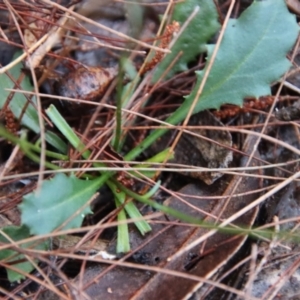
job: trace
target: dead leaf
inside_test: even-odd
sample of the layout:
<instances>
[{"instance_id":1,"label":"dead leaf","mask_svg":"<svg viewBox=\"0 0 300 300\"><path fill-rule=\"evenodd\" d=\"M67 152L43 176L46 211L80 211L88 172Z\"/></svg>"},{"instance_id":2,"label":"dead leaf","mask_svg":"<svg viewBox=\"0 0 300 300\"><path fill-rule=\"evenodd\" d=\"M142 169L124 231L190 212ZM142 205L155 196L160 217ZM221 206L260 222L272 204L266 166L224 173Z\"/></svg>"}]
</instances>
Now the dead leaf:
<instances>
[{"instance_id":1,"label":"dead leaf","mask_svg":"<svg viewBox=\"0 0 300 300\"><path fill-rule=\"evenodd\" d=\"M188 166L218 169L219 168L226 168L232 160L232 138L230 132L227 131L223 123L208 111L204 111L191 116L188 126L198 127L189 129L190 134L184 132L174 150L175 159L169 161ZM209 185L213 183L223 175L223 173L218 171L203 171L199 172L182 172L180 173L203 181ZM170 145L174 137L173 132L169 131L155 143L151 148L155 153L162 151ZM204 128L207 126L216 126L215 130Z\"/></svg>"},{"instance_id":2,"label":"dead leaf","mask_svg":"<svg viewBox=\"0 0 300 300\"><path fill-rule=\"evenodd\" d=\"M64 97L93 101L100 97L104 94L105 90L109 84L112 80L117 74L117 68L110 68L90 67L80 67L74 71L69 73L64 79L56 83L56 89L58 94Z\"/></svg>"}]
</instances>

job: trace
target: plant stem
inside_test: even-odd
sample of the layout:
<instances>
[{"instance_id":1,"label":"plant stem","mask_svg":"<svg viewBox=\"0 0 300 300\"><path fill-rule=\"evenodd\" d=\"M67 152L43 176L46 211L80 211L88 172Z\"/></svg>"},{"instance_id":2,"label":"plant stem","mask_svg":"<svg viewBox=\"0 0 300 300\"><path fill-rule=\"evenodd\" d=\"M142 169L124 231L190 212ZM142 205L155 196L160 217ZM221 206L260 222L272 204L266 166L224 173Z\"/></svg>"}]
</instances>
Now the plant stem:
<instances>
[{"instance_id":1,"label":"plant stem","mask_svg":"<svg viewBox=\"0 0 300 300\"><path fill-rule=\"evenodd\" d=\"M124 160L130 161L134 159L144 151L150 146L159 138L166 133L169 129L163 128L161 129L157 129L155 130L147 137L136 147L130 151L126 156L125 154ZM170 125L175 125L179 123L185 118L186 110L181 108L185 108L183 104L180 108L175 111L166 121L166 122L172 124Z\"/></svg>"},{"instance_id":2,"label":"plant stem","mask_svg":"<svg viewBox=\"0 0 300 300\"><path fill-rule=\"evenodd\" d=\"M123 85L123 79L125 74L124 69L124 57L120 59L119 65L119 69L117 81L117 94L116 113L115 111L116 119L116 125L114 138L113 147L116 152L119 152L120 150L121 131L122 127L122 105Z\"/></svg>"},{"instance_id":3,"label":"plant stem","mask_svg":"<svg viewBox=\"0 0 300 300\"><path fill-rule=\"evenodd\" d=\"M68 124L52 104L46 111L47 115L49 116L51 120L65 136L75 149L83 152L82 155L85 159L88 159L91 153L88 149L84 151L85 146L78 137L73 131ZM118 199L119 203L123 204L124 203L117 193L117 188L114 182L108 179L116 172L106 171L99 177L99 188L105 183L107 184L114 194L116 199ZM133 203L131 204L126 204L125 208L128 214L132 218L141 218L142 216L138 210ZM147 232L151 229L147 222L143 220L135 222L138 229L141 230L141 234L145 234ZM106 167L105 163L94 162L93 165L95 167Z\"/></svg>"}]
</instances>

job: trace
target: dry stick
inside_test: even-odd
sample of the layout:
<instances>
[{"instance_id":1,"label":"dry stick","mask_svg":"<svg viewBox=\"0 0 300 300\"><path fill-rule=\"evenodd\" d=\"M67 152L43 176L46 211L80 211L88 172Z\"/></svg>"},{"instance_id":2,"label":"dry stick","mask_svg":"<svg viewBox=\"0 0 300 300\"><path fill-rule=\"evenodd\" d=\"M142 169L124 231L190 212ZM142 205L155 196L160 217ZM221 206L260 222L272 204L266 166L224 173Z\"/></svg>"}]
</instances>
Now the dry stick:
<instances>
[{"instance_id":1,"label":"dry stick","mask_svg":"<svg viewBox=\"0 0 300 300\"><path fill-rule=\"evenodd\" d=\"M3 166L1 164L0 167L0 182L2 182L3 178L5 173L14 168L15 164L15 160L18 160L18 153L20 149L18 144L14 148L14 149L10 155L9 159L7 160Z\"/></svg>"},{"instance_id":2,"label":"dry stick","mask_svg":"<svg viewBox=\"0 0 300 300\"><path fill-rule=\"evenodd\" d=\"M9 42L9 40L4 31L2 29L0 25L0 34L4 39L5 41Z\"/></svg>"},{"instance_id":3,"label":"dry stick","mask_svg":"<svg viewBox=\"0 0 300 300\"><path fill-rule=\"evenodd\" d=\"M68 22L69 18L69 14L67 12L59 21L58 25L56 25L51 29L51 33L48 37L46 41L33 53L31 58L32 60L32 67L34 68L38 66L46 54L56 45L60 42L65 29L63 26ZM73 5L70 9L75 9Z\"/></svg>"},{"instance_id":4,"label":"dry stick","mask_svg":"<svg viewBox=\"0 0 300 300\"><path fill-rule=\"evenodd\" d=\"M157 35L158 36L162 34L164 28L167 21L167 18L171 9L174 5L174 0L169 0L167 7L165 11L161 22L158 30Z\"/></svg>"},{"instance_id":5,"label":"dry stick","mask_svg":"<svg viewBox=\"0 0 300 300\"><path fill-rule=\"evenodd\" d=\"M300 88L299 88L296 86L287 81L282 80L281 83L286 87L292 90L293 91L294 91L299 94L300 94Z\"/></svg>"},{"instance_id":6,"label":"dry stick","mask_svg":"<svg viewBox=\"0 0 300 300\"><path fill-rule=\"evenodd\" d=\"M266 224L262 226L257 227L256 230L261 231L263 231L263 229L267 229L273 227L277 227L275 226L280 225L294 222L298 224L299 224L299 220L300 216L295 216L297 217L291 217L287 219L279 220L275 222L274 221L270 223ZM283 247L289 250L291 250L290 247L289 247L282 245L280 246ZM289 233L293 233L295 232L294 229L289 232ZM297 226L298 228L298 225Z\"/></svg>"}]
</instances>

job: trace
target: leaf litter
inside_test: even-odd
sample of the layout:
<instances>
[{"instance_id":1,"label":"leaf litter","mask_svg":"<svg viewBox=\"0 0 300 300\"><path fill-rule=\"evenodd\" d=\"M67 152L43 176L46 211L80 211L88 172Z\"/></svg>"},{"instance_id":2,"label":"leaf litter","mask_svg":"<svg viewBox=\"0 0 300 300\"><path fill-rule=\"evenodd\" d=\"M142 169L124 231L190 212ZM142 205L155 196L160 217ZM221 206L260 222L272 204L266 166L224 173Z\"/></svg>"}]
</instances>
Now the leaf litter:
<instances>
[{"instance_id":1,"label":"leaf litter","mask_svg":"<svg viewBox=\"0 0 300 300\"><path fill-rule=\"evenodd\" d=\"M298 33L298 27L293 16L289 14L284 2L279 0L271 1L265 1L255 2L246 10L241 15L238 19L231 19L228 25L217 56L207 82L201 95L195 107L194 113L207 109L219 108L226 103L241 105L244 98L251 96L256 97L271 94L270 84L279 79L282 74L289 68L290 64L286 57L287 52L292 48ZM194 99L206 67L201 71L197 71L197 81L194 87L185 85L175 73L180 70L182 71L188 69L193 60L205 49L204 45L217 29L217 12L208 4L211 10L211 14L207 14L207 19L212 21L211 26L207 26L207 30L203 29L205 37L199 37L198 49L191 46L192 53L184 53L188 56L183 56L171 71L168 76L172 78L170 82L169 89L172 93L176 91L176 86L179 94L186 97L176 110L165 111L171 115L165 120L173 125L177 125L184 120L191 104ZM170 285L180 287L185 280L181 278L176 284L172 280L177 276L164 275L160 273L156 276L152 273L141 271L141 278L146 274L149 280L147 284L142 283L143 288L137 290L137 286L125 287L126 283L123 278L129 277L128 273L132 271L126 267L119 283L120 289L118 292L113 285L112 281L99 281L106 286L102 290L105 294L110 288L114 292L116 297L120 291L120 297L126 289L126 295L136 293L136 298L150 299L146 291L155 289L160 296L167 295L168 291L161 283L161 277L166 276L169 277L162 281L171 280ZM155 248L148 251L140 251L133 255L130 260L135 262L137 268L139 263L145 264L144 269L152 269L148 264L153 265L157 264L163 266L172 254L164 249L164 242L156 242L151 239L151 235L156 235L156 228L153 224L153 231L149 236L149 242L141 238L134 228L130 227L132 232L131 240L133 252L140 243L145 243L146 247ZM207 250L199 249L189 252L187 257L183 256L179 259L187 261L183 264L188 268L180 275L191 274L191 270L196 270L203 263L211 268L205 281L207 288L198 290L195 288L190 288L186 291L183 290L186 297L191 296L194 291L203 295L197 297L204 297L211 291L211 287L218 283L209 281L210 275L220 268L214 268L208 261L210 256L217 255L216 249L212 247ZM69 178L70 182L65 182L64 186L67 186L72 181L76 181L74 193L78 190L84 191L81 186L82 184L92 191L85 195L85 198L79 197L78 207L70 209L68 204L61 210L55 210L61 221L53 224L51 228L44 231L42 227L38 228L39 221L35 222L38 231L32 231L33 226L25 222L29 227L32 233L51 233L52 230L58 227L71 216L87 201L91 198L92 194L97 190L95 186L91 189L93 180L88 181L75 178L72 174ZM56 176L52 181L53 185L48 193L43 187L39 194L32 194L25 197L22 206L22 215L25 219L26 213L30 220L33 216L32 211L26 209L30 207L30 203L35 205L39 202L42 211L44 209L42 201L43 198L48 199L48 203L51 203L51 198L55 198L60 203L62 197L61 207L68 198L59 193L63 181L69 177L63 175ZM165 129L158 129L149 134L146 140L142 141L137 149L129 152L124 158L135 159L144 149L150 146L158 137L163 135L166 131ZM186 7L189 15L197 4L205 8L205 1L190 1ZM173 236L179 236L187 233L179 226L174 226L178 232L170 234L170 248L175 241ZM157 71L154 71L154 77L165 69L168 64L168 55L165 60L158 64ZM241 293L249 293L249 289L245 291L232 290L229 286L219 285L220 288L225 289L239 295L246 295ZM236 205L239 210L241 203L233 200L224 205L224 209L223 213L227 211L228 207ZM226 182L231 181L227 174L224 179L218 179L217 184L226 186ZM228 245L227 243L231 243L229 236L219 233L219 237L225 238L224 242L217 243ZM197 27L203 20L197 24L197 16L190 22L196 22L196 25L190 24L193 34ZM213 49L213 45L207 45L208 53L207 60L209 63ZM166 97L166 90L155 92L158 98ZM183 9L178 5L173 16L175 19L178 13L183 13ZM97 122L104 125L107 121L107 115L104 119L98 119ZM81 222L77 220L72 226L74 228L80 227ZM183 42L178 39L176 47L183 47ZM258 189L259 185L247 190L241 194ZM182 270L182 263L181 267L175 268L174 272ZM35 125L35 129L30 128L37 133L39 128ZM227 218L226 213L218 217L220 218ZM155 220L157 222L163 222L164 218ZM196 283L201 279L192 277ZM127 153L130 144L125 144ZM100 183L103 176L109 176L104 174L98 179ZM110 249L116 248L113 241ZM191 281L186 279L187 288ZM45 224L50 216L45 216ZM162 259L160 255L166 251L165 255ZM113 268L114 272L118 272L119 268ZM57 148L63 143L52 146ZM287 172L283 171L282 176L286 176ZM193 230L193 227L185 227L189 230ZM185 17L182 17L179 21L183 22ZM176 221L170 218L171 224ZM45 181L45 185L48 185L50 181ZM178 248L173 246L172 252ZM27 273L30 269L22 269ZM25 116L30 118L25 110ZM156 116L156 111L150 113ZM86 112L82 108L82 115ZM197 203L191 203L188 205L196 205ZM192 286L199 287L199 283ZM97 187L98 188L103 184L99 183ZM236 137L234 134L233 138L236 142ZM235 119L234 124L239 124ZM274 134L271 129L269 134ZM183 188L182 193L187 193ZM237 163L237 157L233 163ZM214 190L214 184L210 189ZM241 200L247 198L241 196ZM88 206L86 212L90 212ZM159 250L156 256L155 250ZM187 26L187 30L184 34L189 32ZM72 198L72 191L69 197ZM83 122L83 127L87 124ZM264 142L260 147L264 147ZM257 154L254 159L258 159ZM162 287L162 291L157 287ZM286 31L287 26L290 30ZM250 172L248 177L251 179ZM200 189L205 190L204 186ZM197 193L193 190L192 194ZM64 102L66 107L68 103ZM257 161L254 166L258 165ZM136 120L137 124L140 120ZM276 127L272 130L276 131ZM208 201L212 206L212 202ZM222 206L220 202L218 206ZM189 213L193 214L193 210ZM153 276L153 280L149 278ZM180 86L184 88L178 88Z\"/></svg>"}]
</instances>

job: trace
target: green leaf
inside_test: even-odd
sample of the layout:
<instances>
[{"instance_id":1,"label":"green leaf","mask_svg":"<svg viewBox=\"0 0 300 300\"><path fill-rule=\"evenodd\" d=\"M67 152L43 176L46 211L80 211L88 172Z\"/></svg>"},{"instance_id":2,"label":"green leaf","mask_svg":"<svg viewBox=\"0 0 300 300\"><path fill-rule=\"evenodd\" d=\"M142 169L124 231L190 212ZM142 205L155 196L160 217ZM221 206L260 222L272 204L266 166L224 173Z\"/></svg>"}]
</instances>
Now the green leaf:
<instances>
[{"instance_id":1,"label":"green leaf","mask_svg":"<svg viewBox=\"0 0 300 300\"><path fill-rule=\"evenodd\" d=\"M284 74L290 66L290 63L286 57L287 52L291 49L297 37L299 30L295 16L289 13L284 0L267 0L265 1L255 1L237 20L233 19L230 20L216 58L203 91L195 109L194 113L207 109L214 108L218 109L221 105L226 103L242 105L244 97L258 97L271 94L270 84ZM184 105L184 111L188 110L195 96L200 85L207 67L202 71L196 72L198 78L197 83L190 95L186 97ZM211 44L208 48L208 60L210 60L214 48Z\"/></svg>"},{"instance_id":2,"label":"green leaf","mask_svg":"<svg viewBox=\"0 0 300 300\"><path fill-rule=\"evenodd\" d=\"M225 103L230 103L241 105L244 97L266 95L270 94L270 89L269 84L277 79L289 68L290 64L286 57L287 52L291 49L297 37L299 29L295 17L289 13L283 0L264 0L266 1L255 2L244 12L238 20L231 20L227 29L217 56L201 96L197 101L193 114L194 114L206 109L218 108ZM190 95L186 97L185 102L165 121L171 124L176 125L185 119L199 87L205 70L198 73L198 79L195 87ZM154 131L135 148L128 153L124 158L126 160L131 160L135 158L159 138L169 130L161 128ZM212 51L212 46L209 47L209 60L211 59Z\"/></svg>"},{"instance_id":3,"label":"green leaf","mask_svg":"<svg viewBox=\"0 0 300 300\"><path fill-rule=\"evenodd\" d=\"M117 207L121 206L119 205L124 205L126 200L126 194L120 191L113 182L109 181L107 183L113 193L115 198L115 202L118 203ZM129 202L124 206L125 210L131 219L139 219L143 217L133 202ZM139 220L141 221L136 221L135 224L138 229L142 235L144 235L148 232L152 230L149 224L144 220Z\"/></svg>"},{"instance_id":4,"label":"green leaf","mask_svg":"<svg viewBox=\"0 0 300 300\"><path fill-rule=\"evenodd\" d=\"M124 223L123 225L122 222L127 220L125 210L123 209L121 209L118 214L117 221L122 223L120 224L118 224L118 230L117 249L117 253L126 253L130 251L130 241L128 228L128 224ZM114 200L116 200L115 202L117 207L120 207L121 205L117 199Z\"/></svg>"},{"instance_id":5,"label":"green leaf","mask_svg":"<svg viewBox=\"0 0 300 300\"><path fill-rule=\"evenodd\" d=\"M85 148L85 146L73 131L72 129L60 114L55 107L56 106L51 105L46 111L47 114L51 120L59 129L68 140L76 149L80 150ZM118 192L114 183L108 180L109 176L107 171L106 173L105 178L101 177L98 179L100 180L99 185L106 182L119 201L119 202L123 204L125 200L122 201L123 197L122 193ZM138 210L133 203L129 203L125 205L125 209L128 214L131 218L140 218L141 216ZM135 222L138 229L140 230L141 234L145 234L147 232L151 230L151 229L147 222L143 220ZM91 151L87 150L81 154L84 158L88 158L90 156L90 152ZM106 164L97 163L93 163L93 167L106 167Z\"/></svg>"},{"instance_id":6,"label":"green leaf","mask_svg":"<svg viewBox=\"0 0 300 300\"><path fill-rule=\"evenodd\" d=\"M5 249L0 251L0 260L6 263L10 263L14 267L25 273L29 273L35 268L26 258L23 254L19 254L17 251L9 249ZM20 227L14 226L7 226L0 231L0 242L4 244L11 244L11 241L4 236L2 232L9 236L11 240L16 241L20 241L29 237L30 236L29 229L25 226ZM33 249L46 250L48 247L48 243L44 242L35 243L32 242L28 243L23 243L20 247L24 249ZM11 270L10 268L6 268L7 273L9 282L13 282L18 281L25 278L25 276L21 274L16 271ZM23 260L23 262L15 263L14 262Z\"/></svg>"},{"instance_id":7,"label":"green leaf","mask_svg":"<svg viewBox=\"0 0 300 300\"><path fill-rule=\"evenodd\" d=\"M29 104L27 108L25 113L22 118L22 125L27 127L34 131L37 131L38 125L37 112L33 105ZM10 77L5 74L0 74L0 88L2 97L0 99L0 107L2 108L11 92L4 89L11 89L15 88L15 84L10 78ZM9 106L16 118L19 118L27 102L26 97L21 93L15 93L11 101ZM8 71L11 77L17 81L23 71L21 69L23 64L19 63ZM25 76L20 84L21 88L26 91L32 91L32 86L27 76ZM31 98L32 103L36 104L35 96Z\"/></svg>"},{"instance_id":8,"label":"green leaf","mask_svg":"<svg viewBox=\"0 0 300 300\"><path fill-rule=\"evenodd\" d=\"M49 233L63 224L61 230L80 227L86 214L92 213L89 206L85 206L87 202L95 193L99 186L99 180L81 180L72 175L69 177L63 174L57 174L54 178L44 181L38 193L34 192L24 196L22 204L20 204L22 223L26 225L30 228L30 233L37 235Z\"/></svg>"},{"instance_id":9,"label":"green leaf","mask_svg":"<svg viewBox=\"0 0 300 300\"><path fill-rule=\"evenodd\" d=\"M206 51L205 45L210 38L216 33L220 26L218 22L218 14L214 2L205 0L188 0L177 4L176 5L172 19L179 22L181 26L184 24L197 6L201 7L196 15L185 29L171 49L172 52L166 56L158 66L151 81L156 82L166 69L172 62L181 50L183 52L179 59L172 68L166 77L169 78L177 72L188 70L188 63L196 59L197 55Z\"/></svg>"},{"instance_id":10,"label":"green leaf","mask_svg":"<svg viewBox=\"0 0 300 300\"><path fill-rule=\"evenodd\" d=\"M22 117L21 124L30 129L36 133L40 133L40 129L37 110L35 106L29 103L27 107L26 106L28 102L24 94L18 92L14 94L12 99L10 102L9 107L17 119L23 114ZM6 102L6 100L11 93L5 89L11 89L15 88L15 84L10 78L9 76L5 74L0 74L0 91L1 95L0 100L0 109L2 109ZM67 149L66 145L61 138L50 132L46 132L46 141L48 142L62 153L66 153ZM18 63L8 71L11 77L17 81L22 73L22 64ZM20 83L21 90L32 92L33 88L28 77L26 75ZM31 100L36 106L36 98L32 96ZM24 114L23 113L24 107L26 110Z\"/></svg>"}]
</instances>

